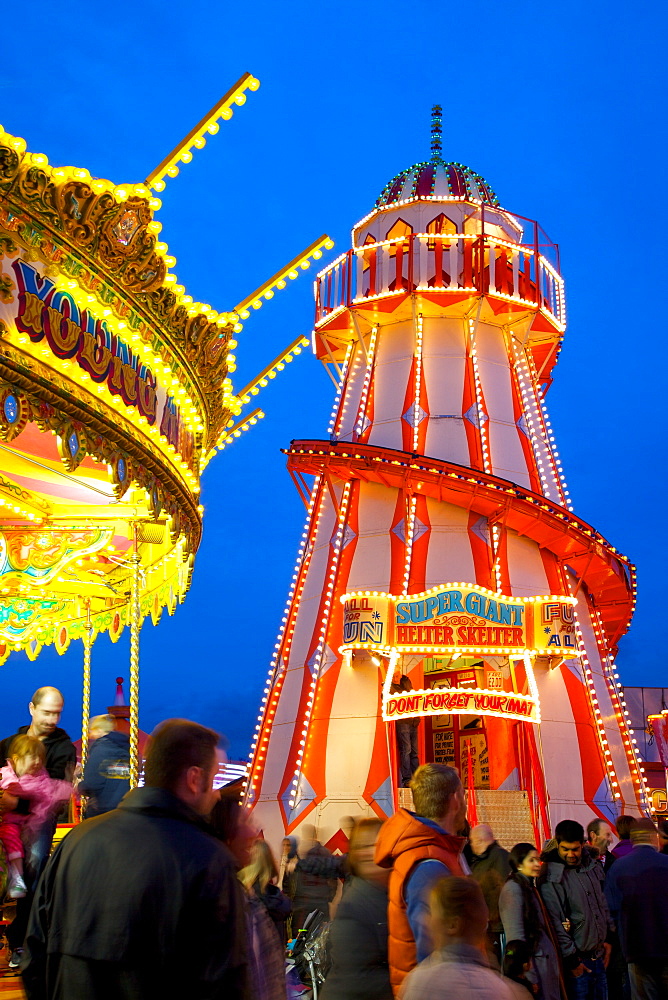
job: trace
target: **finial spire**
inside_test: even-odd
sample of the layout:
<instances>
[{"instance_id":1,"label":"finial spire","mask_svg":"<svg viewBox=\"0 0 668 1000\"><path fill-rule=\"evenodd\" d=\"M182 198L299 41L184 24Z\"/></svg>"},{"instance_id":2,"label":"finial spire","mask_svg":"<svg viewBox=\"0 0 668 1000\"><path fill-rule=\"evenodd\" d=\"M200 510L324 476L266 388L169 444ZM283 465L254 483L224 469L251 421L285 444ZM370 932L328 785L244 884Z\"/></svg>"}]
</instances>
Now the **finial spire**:
<instances>
[{"instance_id":1,"label":"finial spire","mask_svg":"<svg viewBox=\"0 0 668 1000\"><path fill-rule=\"evenodd\" d=\"M442 106L437 104L432 106L431 121L431 159L434 160L440 159L442 154Z\"/></svg>"},{"instance_id":2,"label":"finial spire","mask_svg":"<svg viewBox=\"0 0 668 1000\"><path fill-rule=\"evenodd\" d=\"M114 704L116 706L125 706L125 698L123 690L123 684L124 678L120 676L116 678L117 689L116 687L116 694Z\"/></svg>"}]
</instances>

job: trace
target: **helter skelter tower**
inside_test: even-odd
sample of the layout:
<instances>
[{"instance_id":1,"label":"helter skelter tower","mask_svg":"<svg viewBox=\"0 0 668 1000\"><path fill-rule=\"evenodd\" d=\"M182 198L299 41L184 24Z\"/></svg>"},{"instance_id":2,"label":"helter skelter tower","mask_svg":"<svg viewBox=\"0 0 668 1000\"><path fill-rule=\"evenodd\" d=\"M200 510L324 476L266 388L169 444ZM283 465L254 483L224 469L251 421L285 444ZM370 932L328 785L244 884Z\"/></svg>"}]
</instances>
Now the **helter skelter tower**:
<instances>
[{"instance_id":1,"label":"helter skelter tower","mask_svg":"<svg viewBox=\"0 0 668 1000\"><path fill-rule=\"evenodd\" d=\"M309 513L258 721L246 794L257 821L273 844L305 823L315 824L321 842L337 845L342 816L364 813L385 817L407 798L398 781L394 725L399 718L420 717L420 758L453 764L475 785L478 815L512 838L543 840L559 819L646 812L648 801L613 660L618 640L628 627L634 604L634 567L596 531L573 514L544 401L565 329L564 293L557 248L536 223L501 208L489 185L469 168L442 159L440 107L432 115L432 157L398 174L387 184L371 212L353 228L352 248L317 276L314 348L338 386L327 440L293 441L287 463ZM398 697L389 691L395 669L409 676L414 690Z\"/></svg>"}]
</instances>

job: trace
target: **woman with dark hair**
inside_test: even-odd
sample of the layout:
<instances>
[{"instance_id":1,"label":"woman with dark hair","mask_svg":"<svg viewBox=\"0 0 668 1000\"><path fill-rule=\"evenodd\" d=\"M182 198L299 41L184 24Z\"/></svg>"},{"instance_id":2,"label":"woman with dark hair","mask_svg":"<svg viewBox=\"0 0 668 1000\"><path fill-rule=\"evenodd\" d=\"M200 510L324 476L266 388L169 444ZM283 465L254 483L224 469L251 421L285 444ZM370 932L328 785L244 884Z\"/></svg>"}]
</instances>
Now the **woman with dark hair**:
<instances>
[{"instance_id":1,"label":"woman with dark hair","mask_svg":"<svg viewBox=\"0 0 668 1000\"><path fill-rule=\"evenodd\" d=\"M374 863L374 848L382 822L377 819L362 819L356 823L351 834L348 859L351 876L330 928L329 937L332 964L321 994L322 1000L392 1000L387 951L388 926L387 918L389 870L381 868Z\"/></svg>"},{"instance_id":2,"label":"woman with dark hair","mask_svg":"<svg viewBox=\"0 0 668 1000\"><path fill-rule=\"evenodd\" d=\"M630 832L636 821L636 817L628 815L622 814L615 820L615 825L619 839L618 843L611 852L614 857L618 859L632 852L632 844L630 838Z\"/></svg>"},{"instance_id":3,"label":"woman with dark hair","mask_svg":"<svg viewBox=\"0 0 668 1000\"><path fill-rule=\"evenodd\" d=\"M514 846L509 856L511 872L501 891L499 899L499 910L506 940L510 942L524 941L527 945L532 964L525 974L528 981L537 987L536 996L541 1000L565 1000L566 992L561 974L559 952L555 942L551 923L541 898L535 886L535 880L541 868L539 853L532 844L521 843Z\"/></svg>"}]
</instances>

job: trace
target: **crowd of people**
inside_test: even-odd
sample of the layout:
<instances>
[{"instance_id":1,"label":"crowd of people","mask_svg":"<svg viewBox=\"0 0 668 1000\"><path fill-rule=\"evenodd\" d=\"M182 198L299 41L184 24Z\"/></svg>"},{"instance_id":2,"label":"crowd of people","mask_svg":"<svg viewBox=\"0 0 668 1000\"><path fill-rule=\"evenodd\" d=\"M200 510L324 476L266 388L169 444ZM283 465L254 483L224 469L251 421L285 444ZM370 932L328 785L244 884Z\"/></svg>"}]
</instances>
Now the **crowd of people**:
<instances>
[{"instance_id":1,"label":"crowd of people","mask_svg":"<svg viewBox=\"0 0 668 1000\"><path fill-rule=\"evenodd\" d=\"M7 896L17 902L16 918L7 930L12 967L21 969L28 1000L141 1000L160 996L162 1000L285 1000L309 996L309 981L286 976L286 960L313 926L322 928L322 1000L526 1000L527 993L539 1000L655 1000L668 997L668 830L643 817L619 816L614 826L598 815L584 828L577 820L561 820L547 844L520 843L505 851L487 823L467 829L465 795L457 770L440 764L419 765L410 778L414 810L400 809L388 819L344 819L348 852L334 855L318 841L316 829L302 826L300 840L285 838L278 862L233 792L212 787L219 764L217 733L189 720L169 719L153 731L144 763L144 786L129 790L127 742L108 715L91 720L91 747L83 775L76 768L76 750L59 723L64 701L56 688L41 688L29 703L31 722L0 744L0 838L10 867ZM76 785L85 797L88 818L70 831L49 856L58 813Z\"/></svg>"}]
</instances>

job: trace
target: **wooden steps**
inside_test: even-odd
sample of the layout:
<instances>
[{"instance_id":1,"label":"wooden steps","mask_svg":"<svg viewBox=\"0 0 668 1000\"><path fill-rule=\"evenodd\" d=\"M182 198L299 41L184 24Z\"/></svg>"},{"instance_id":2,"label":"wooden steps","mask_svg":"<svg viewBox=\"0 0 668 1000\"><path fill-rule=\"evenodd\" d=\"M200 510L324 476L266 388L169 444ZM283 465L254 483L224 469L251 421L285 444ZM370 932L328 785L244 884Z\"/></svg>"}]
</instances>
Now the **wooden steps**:
<instances>
[{"instance_id":1,"label":"wooden steps","mask_svg":"<svg viewBox=\"0 0 668 1000\"><path fill-rule=\"evenodd\" d=\"M0 1000L25 1000L26 995L23 988L21 977L17 970L9 970L7 964L10 954L6 946L0 952Z\"/></svg>"},{"instance_id":2,"label":"wooden steps","mask_svg":"<svg viewBox=\"0 0 668 1000\"><path fill-rule=\"evenodd\" d=\"M8 963L10 952L4 936L1 940L0 957L0 1000L25 1000L26 995L23 988L21 977L17 970L9 970ZM5 927L10 923L14 915L14 904L10 902L0 906L0 932L4 932Z\"/></svg>"}]
</instances>

